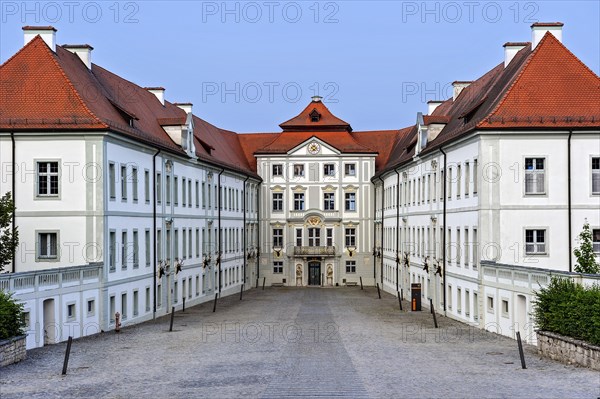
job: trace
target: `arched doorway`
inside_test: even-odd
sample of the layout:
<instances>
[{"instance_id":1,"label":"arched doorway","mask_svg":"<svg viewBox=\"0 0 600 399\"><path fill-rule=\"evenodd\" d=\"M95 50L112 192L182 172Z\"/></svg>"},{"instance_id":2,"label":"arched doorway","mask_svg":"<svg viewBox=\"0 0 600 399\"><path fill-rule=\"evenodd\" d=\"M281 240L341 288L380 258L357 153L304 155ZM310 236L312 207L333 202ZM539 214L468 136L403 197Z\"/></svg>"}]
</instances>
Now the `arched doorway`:
<instances>
[{"instance_id":1,"label":"arched doorway","mask_svg":"<svg viewBox=\"0 0 600 399\"><path fill-rule=\"evenodd\" d=\"M57 326L55 320L55 304L54 299L46 299L43 303L43 317L44 339L44 345L52 344L56 343L57 335Z\"/></svg>"}]
</instances>

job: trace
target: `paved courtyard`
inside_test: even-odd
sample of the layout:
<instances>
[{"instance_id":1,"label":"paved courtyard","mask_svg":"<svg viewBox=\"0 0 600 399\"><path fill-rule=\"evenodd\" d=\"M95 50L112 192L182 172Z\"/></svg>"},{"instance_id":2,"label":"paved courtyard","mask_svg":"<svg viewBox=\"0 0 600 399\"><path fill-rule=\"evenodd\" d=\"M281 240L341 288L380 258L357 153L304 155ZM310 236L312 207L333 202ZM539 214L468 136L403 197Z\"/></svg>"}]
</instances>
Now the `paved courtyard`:
<instances>
[{"instance_id":1,"label":"paved courtyard","mask_svg":"<svg viewBox=\"0 0 600 399\"><path fill-rule=\"evenodd\" d=\"M396 297L386 294L379 301L375 288L275 288L245 292L243 302L236 295L220 300L216 313L212 313L212 302L176 313L173 332L168 332L169 317L124 329L119 335L112 332L74 341L67 376L60 376L66 343L29 351L27 361L0 369L0 398L60 398L83 397L124 398L235 397L368 397L447 398L520 397L600 398L600 373L565 365L540 357L532 346L525 346L527 369L522 370L515 341L439 317L439 329L434 329L432 317L428 310L419 313L400 311Z\"/></svg>"}]
</instances>

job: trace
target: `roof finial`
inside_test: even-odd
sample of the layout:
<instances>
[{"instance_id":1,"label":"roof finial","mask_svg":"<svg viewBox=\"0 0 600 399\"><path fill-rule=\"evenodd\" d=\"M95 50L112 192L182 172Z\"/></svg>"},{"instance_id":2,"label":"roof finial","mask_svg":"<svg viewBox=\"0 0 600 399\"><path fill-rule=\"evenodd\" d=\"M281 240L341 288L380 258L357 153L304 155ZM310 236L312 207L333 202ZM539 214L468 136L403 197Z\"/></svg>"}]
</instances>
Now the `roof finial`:
<instances>
[{"instance_id":1,"label":"roof finial","mask_svg":"<svg viewBox=\"0 0 600 399\"><path fill-rule=\"evenodd\" d=\"M312 101L315 102L321 102L321 101L323 97L316 95L314 96L312 96Z\"/></svg>"}]
</instances>

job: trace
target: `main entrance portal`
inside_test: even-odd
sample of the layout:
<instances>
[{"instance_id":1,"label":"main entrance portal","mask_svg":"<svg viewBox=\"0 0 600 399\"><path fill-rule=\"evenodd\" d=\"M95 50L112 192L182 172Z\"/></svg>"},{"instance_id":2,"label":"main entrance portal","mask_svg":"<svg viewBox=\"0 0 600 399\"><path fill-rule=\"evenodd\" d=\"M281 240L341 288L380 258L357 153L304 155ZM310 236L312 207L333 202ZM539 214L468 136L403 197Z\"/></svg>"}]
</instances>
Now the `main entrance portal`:
<instances>
[{"instance_id":1,"label":"main entrance portal","mask_svg":"<svg viewBox=\"0 0 600 399\"><path fill-rule=\"evenodd\" d=\"M308 279L308 285L315 286L321 285L321 263L316 261L312 261L308 263L309 274Z\"/></svg>"}]
</instances>

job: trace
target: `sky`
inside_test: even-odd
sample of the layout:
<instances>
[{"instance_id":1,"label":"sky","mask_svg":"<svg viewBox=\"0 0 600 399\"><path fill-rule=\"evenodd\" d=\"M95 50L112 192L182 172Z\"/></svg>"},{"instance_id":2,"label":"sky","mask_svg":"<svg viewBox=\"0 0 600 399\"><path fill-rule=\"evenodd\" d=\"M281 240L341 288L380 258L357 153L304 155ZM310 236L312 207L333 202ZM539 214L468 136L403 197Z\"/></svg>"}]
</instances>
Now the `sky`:
<instances>
[{"instance_id":1,"label":"sky","mask_svg":"<svg viewBox=\"0 0 600 399\"><path fill-rule=\"evenodd\" d=\"M4 62L23 46L22 25L53 25L57 30L57 44L89 44L94 46L91 61L141 86L163 86L168 102L193 102L195 114L217 126L238 132L279 132L278 125L298 114L309 103L312 96L319 95L334 114L352 125L354 130L396 129L414 124L417 112L427 113L427 101L451 97L451 82L458 80L474 80L504 60L503 43L531 40L531 23L563 21L563 43L595 73L600 75L600 1L335 1L123 1L77 1L29 2L0 0L0 62Z\"/></svg>"}]
</instances>

